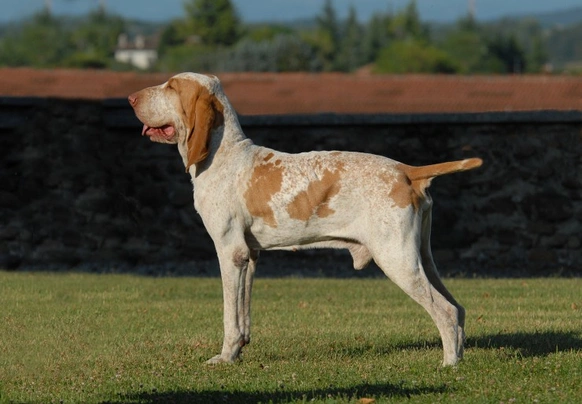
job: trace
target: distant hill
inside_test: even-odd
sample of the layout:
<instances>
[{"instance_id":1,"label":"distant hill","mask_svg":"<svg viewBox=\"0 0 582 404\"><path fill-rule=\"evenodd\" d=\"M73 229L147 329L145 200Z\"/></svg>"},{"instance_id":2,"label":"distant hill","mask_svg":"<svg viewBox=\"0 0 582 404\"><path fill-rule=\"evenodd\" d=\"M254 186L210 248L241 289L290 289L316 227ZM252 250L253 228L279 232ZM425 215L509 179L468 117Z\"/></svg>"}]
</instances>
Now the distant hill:
<instances>
[{"instance_id":1,"label":"distant hill","mask_svg":"<svg viewBox=\"0 0 582 404\"><path fill-rule=\"evenodd\" d=\"M534 14L527 16L537 19L544 28L550 28L558 26L566 26L573 25L578 23L582 23L582 6L579 7L561 10L549 13ZM519 18L524 18L525 14L520 16L512 16Z\"/></svg>"}]
</instances>

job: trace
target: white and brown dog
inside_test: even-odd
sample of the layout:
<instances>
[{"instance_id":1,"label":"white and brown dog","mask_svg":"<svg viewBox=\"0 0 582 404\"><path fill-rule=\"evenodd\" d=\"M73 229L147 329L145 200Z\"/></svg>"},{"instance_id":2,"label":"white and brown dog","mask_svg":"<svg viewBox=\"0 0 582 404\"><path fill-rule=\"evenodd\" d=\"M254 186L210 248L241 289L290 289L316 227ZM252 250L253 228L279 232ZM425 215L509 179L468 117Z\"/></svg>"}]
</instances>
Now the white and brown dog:
<instances>
[{"instance_id":1,"label":"white and brown dog","mask_svg":"<svg viewBox=\"0 0 582 404\"><path fill-rule=\"evenodd\" d=\"M440 175L472 169L483 163L477 158L418 167L409 166L382 156L351 152L331 151L290 154L255 145L244 135L235 112L216 77L184 72L157 86L146 88L129 96L129 102L144 125L142 134L157 142L176 144L194 186L194 204L215 244L222 276L224 307L224 336L222 352L207 363L234 362L250 339L250 310L252 284L259 251L277 249L338 248L349 249L356 269L362 269L373 259L386 275L429 313L439 330L444 348L444 365L455 365L463 355L465 312L441 282L431 254L430 241L432 201L426 189L433 178Z\"/></svg>"}]
</instances>

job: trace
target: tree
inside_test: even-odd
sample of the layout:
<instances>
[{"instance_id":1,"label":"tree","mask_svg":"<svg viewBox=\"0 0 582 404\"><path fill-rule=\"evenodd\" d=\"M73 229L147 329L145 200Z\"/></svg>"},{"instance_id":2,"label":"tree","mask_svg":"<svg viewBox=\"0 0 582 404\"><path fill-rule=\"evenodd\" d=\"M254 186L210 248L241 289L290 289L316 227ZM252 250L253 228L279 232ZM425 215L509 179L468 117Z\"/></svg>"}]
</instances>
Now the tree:
<instances>
[{"instance_id":1,"label":"tree","mask_svg":"<svg viewBox=\"0 0 582 404\"><path fill-rule=\"evenodd\" d=\"M185 24L183 20L177 20L179 19L171 21L168 25L165 26L160 35L158 47L158 53L160 57L163 57L167 51L173 47L181 45L185 43L186 39L186 33Z\"/></svg>"},{"instance_id":2,"label":"tree","mask_svg":"<svg viewBox=\"0 0 582 404\"><path fill-rule=\"evenodd\" d=\"M336 69L343 71L352 71L361 66L364 62L364 53L362 46L363 35L361 26L358 22L355 7L350 7L348 18L346 22L342 38L339 45L338 54L336 58Z\"/></svg>"},{"instance_id":3,"label":"tree","mask_svg":"<svg viewBox=\"0 0 582 404\"><path fill-rule=\"evenodd\" d=\"M375 14L371 19L367 25L363 41L363 50L365 63L373 62L378 56L380 50L388 45L392 37L389 29L393 16L390 14L385 15L379 14Z\"/></svg>"},{"instance_id":4,"label":"tree","mask_svg":"<svg viewBox=\"0 0 582 404\"><path fill-rule=\"evenodd\" d=\"M518 74L526 71L526 60L525 53L514 35L505 36L498 34L491 38L487 42L487 49L489 54L497 59L501 62L503 70L502 73L511 73Z\"/></svg>"},{"instance_id":5,"label":"tree","mask_svg":"<svg viewBox=\"0 0 582 404\"><path fill-rule=\"evenodd\" d=\"M103 68L109 65L115 49L119 35L123 32L125 24L123 19L119 17L107 14L104 8L101 7L88 15L87 21L72 32L71 38L75 48L75 53L64 61L65 65L77 67L82 67Z\"/></svg>"},{"instance_id":6,"label":"tree","mask_svg":"<svg viewBox=\"0 0 582 404\"><path fill-rule=\"evenodd\" d=\"M52 67L56 66L73 52L69 35L63 30L58 20L53 17L48 9L45 10L34 15L31 20L25 22L20 30L11 34L4 38L0 47L0 65L17 66Z\"/></svg>"},{"instance_id":7,"label":"tree","mask_svg":"<svg viewBox=\"0 0 582 404\"><path fill-rule=\"evenodd\" d=\"M427 26L422 23L415 0L411 0L405 9L398 13L396 15L391 21L390 30L394 38L398 40L413 39L419 41L429 41L429 30Z\"/></svg>"},{"instance_id":8,"label":"tree","mask_svg":"<svg viewBox=\"0 0 582 404\"><path fill-rule=\"evenodd\" d=\"M321 15L317 17L317 24L319 29L324 32L328 33L336 49L340 39L339 22L338 24L336 13L331 0L326 0Z\"/></svg>"},{"instance_id":9,"label":"tree","mask_svg":"<svg viewBox=\"0 0 582 404\"><path fill-rule=\"evenodd\" d=\"M457 65L459 69L459 73L467 74L484 72L483 68L489 64L484 62L488 52L483 34L480 30L478 25L472 15L468 16L459 20L456 25L455 29L448 33L441 46L441 47L451 58Z\"/></svg>"},{"instance_id":10,"label":"tree","mask_svg":"<svg viewBox=\"0 0 582 404\"><path fill-rule=\"evenodd\" d=\"M314 33L305 35L304 39L316 49L319 57L323 62L323 69L329 71L335 69L335 61L339 47L340 35L339 25L334 7L333 6L331 0L326 0L321 15L316 18L317 27Z\"/></svg>"},{"instance_id":11,"label":"tree","mask_svg":"<svg viewBox=\"0 0 582 404\"><path fill-rule=\"evenodd\" d=\"M238 42L242 35L241 23L236 11L230 0L188 0L184 5L187 16L185 20L173 20L162 32L158 49L160 57L157 64L157 69L164 71L190 70L195 71L208 71L217 70L226 48Z\"/></svg>"},{"instance_id":12,"label":"tree","mask_svg":"<svg viewBox=\"0 0 582 404\"><path fill-rule=\"evenodd\" d=\"M417 6L415 0L412 0L407 6L403 14L404 18L404 25L406 33L410 36L416 39L428 39L428 29L421 21Z\"/></svg>"},{"instance_id":13,"label":"tree","mask_svg":"<svg viewBox=\"0 0 582 404\"><path fill-rule=\"evenodd\" d=\"M527 71L534 73L538 73L544 70L544 68L548 61L548 54L546 50L546 44L541 36L535 36L533 39L532 48L528 56L527 65Z\"/></svg>"},{"instance_id":14,"label":"tree","mask_svg":"<svg viewBox=\"0 0 582 404\"><path fill-rule=\"evenodd\" d=\"M519 31L521 34L519 37L520 43L524 44L524 48L526 55L527 65L527 71L533 73L538 73L543 71L548 61L548 52L543 30L539 22L535 19L526 19L519 25Z\"/></svg>"},{"instance_id":15,"label":"tree","mask_svg":"<svg viewBox=\"0 0 582 404\"><path fill-rule=\"evenodd\" d=\"M185 9L188 17L188 25L192 34L199 36L201 40L205 45L218 46L230 46L237 42L241 36L241 24L236 10L230 0L190 0L184 4Z\"/></svg>"}]
</instances>

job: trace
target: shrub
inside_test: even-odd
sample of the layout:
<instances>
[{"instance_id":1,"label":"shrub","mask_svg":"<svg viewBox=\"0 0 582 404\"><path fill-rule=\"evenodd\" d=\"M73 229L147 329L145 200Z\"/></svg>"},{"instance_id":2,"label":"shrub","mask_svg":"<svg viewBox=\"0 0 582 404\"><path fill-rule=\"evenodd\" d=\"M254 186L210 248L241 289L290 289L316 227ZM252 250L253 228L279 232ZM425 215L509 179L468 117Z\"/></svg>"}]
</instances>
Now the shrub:
<instances>
[{"instance_id":1,"label":"shrub","mask_svg":"<svg viewBox=\"0 0 582 404\"><path fill-rule=\"evenodd\" d=\"M379 55L376 61L375 70L378 73L455 73L458 69L447 53L430 45L426 45L422 42L415 40L406 40L404 41L396 41L387 47L380 51Z\"/></svg>"}]
</instances>

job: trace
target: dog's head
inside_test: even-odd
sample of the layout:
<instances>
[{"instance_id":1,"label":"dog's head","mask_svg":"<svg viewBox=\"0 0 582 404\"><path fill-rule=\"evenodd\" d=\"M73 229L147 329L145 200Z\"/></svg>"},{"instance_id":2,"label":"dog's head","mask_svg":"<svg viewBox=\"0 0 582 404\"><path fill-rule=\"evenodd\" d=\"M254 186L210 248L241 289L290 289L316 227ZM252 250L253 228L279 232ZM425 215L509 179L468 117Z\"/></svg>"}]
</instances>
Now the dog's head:
<instances>
[{"instance_id":1,"label":"dog's head","mask_svg":"<svg viewBox=\"0 0 582 404\"><path fill-rule=\"evenodd\" d=\"M129 96L128 99L139 120L144 124L142 134L157 142L183 145L187 151L187 162L186 169L206 158L209 152L208 146L212 130L222 126L224 122L223 111L223 106L216 96L216 91L220 91L220 81L215 77L192 73L183 73L172 77L166 82L160 85L146 88Z\"/></svg>"}]
</instances>

